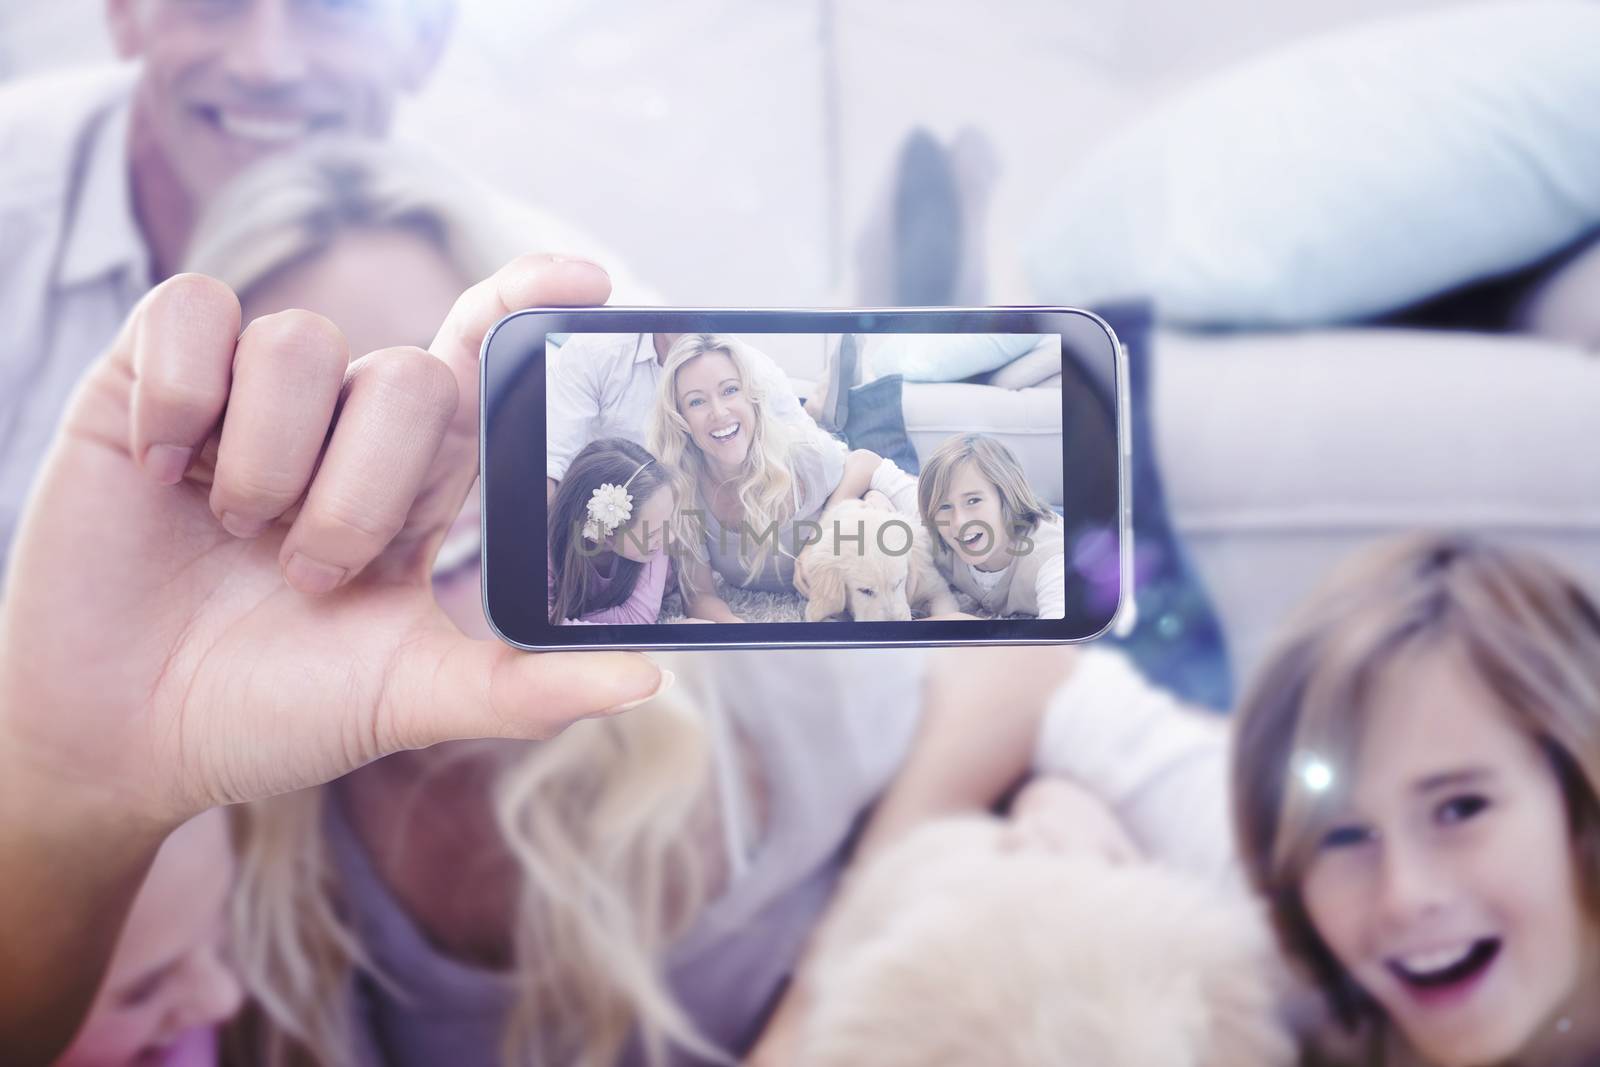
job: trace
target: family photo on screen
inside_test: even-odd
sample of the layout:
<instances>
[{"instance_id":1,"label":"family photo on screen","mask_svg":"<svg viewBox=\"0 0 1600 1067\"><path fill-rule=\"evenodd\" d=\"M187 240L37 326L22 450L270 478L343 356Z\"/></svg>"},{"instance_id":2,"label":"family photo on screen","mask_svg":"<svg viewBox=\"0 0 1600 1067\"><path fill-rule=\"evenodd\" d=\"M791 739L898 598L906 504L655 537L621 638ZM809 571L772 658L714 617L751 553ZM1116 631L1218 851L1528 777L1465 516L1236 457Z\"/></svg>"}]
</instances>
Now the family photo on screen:
<instances>
[{"instance_id":1,"label":"family photo on screen","mask_svg":"<svg viewBox=\"0 0 1600 1067\"><path fill-rule=\"evenodd\" d=\"M1041 487L1062 484L1059 419L1041 471L1030 473L1006 443L987 434L952 431L910 471L872 449L852 447L823 428L796 394L782 366L764 350L774 338L717 334L574 334L549 345L547 384L548 603L552 623L591 624L1012 618L1062 619L1066 610L1068 548L1062 516ZM1057 344L1057 337L974 335L892 337L897 344ZM815 344L862 344L855 334Z\"/></svg>"},{"instance_id":2,"label":"family photo on screen","mask_svg":"<svg viewBox=\"0 0 1600 1067\"><path fill-rule=\"evenodd\" d=\"M0 1067L1600 1067L1600 143L1600 2L1536 0L1180 4L514 3L456 0L59 0L0 4Z\"/></svg>"}]
</instances>

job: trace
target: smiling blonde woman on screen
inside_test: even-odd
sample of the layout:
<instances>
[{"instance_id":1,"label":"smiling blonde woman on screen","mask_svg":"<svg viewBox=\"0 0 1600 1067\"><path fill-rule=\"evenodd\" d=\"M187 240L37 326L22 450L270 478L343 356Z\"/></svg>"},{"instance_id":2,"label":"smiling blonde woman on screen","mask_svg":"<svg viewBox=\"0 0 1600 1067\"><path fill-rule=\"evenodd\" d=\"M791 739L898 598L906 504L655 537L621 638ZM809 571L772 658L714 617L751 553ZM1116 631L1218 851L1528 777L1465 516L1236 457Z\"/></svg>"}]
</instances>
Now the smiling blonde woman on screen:
<instances>
[{"instance_id":1,"label":"smiling blonde woman on screen","mask_svg":"<svg viewBox=\"0 0 1600 1067\"><path fill-rule=\"evenodd\" d=\"M763 379L742 341L725 335L689 334L679 339L668 352L648 438L650 449L675 475L677 507L674 520L674 539L688 550L679 563L687 614L715 621L740 621L715 593L712 570L739 586L777 591L792 590L799 521L814 520L830 502L865 495L884 460L868 450L844 452L795 435L766 409L771 384Z\"/></svg>"}]
</instances>

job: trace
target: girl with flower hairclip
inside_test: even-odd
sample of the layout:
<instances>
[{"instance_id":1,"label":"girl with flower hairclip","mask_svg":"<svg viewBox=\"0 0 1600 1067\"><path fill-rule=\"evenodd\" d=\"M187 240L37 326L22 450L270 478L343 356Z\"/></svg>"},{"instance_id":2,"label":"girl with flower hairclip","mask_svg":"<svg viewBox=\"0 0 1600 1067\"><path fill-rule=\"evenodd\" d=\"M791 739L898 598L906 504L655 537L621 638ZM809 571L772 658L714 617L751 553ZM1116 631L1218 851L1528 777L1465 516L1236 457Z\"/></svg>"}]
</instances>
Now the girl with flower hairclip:
<instances>
[{"instance_id":1,"label":"girl with flower hairclip","mask_svg":"<svg viewBox=\"0 0 1600 1067\"><path fill-rule=\"evenodd\" d=\"M548 524L549 559L547 593L551 621L567 624L610 624L653 623L658 620L669 564L665 549L666 529L674 506L667 473L649 451L626 439L607 438L593 442L577 453L551 502Z\"/></svg>"}]
</instances>

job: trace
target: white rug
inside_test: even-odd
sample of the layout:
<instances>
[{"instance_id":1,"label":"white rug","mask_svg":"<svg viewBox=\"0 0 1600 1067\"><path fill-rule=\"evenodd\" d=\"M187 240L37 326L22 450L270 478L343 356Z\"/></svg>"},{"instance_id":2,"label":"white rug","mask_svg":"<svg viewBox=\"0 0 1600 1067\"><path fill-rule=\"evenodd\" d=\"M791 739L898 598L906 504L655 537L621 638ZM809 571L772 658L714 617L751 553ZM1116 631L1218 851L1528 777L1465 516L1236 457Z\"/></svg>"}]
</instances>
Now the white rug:
<instances>
[{"instance_id":1,"label":"white rug","mask_svg":"<svg viewBox=\"0 0 1600 1067\"><path fill-rule=\"evenodd\" d=\"M750 590L722 583L719 578L718 592L736 615L748 622L770 622L803 621L804 600L796 592L778 593ZM681 621L685 617L681 596L675 589L663 599L660 621L666 623Z\"/></svg>"},{"instance_id":2,"label":"white rug","mask_svg":"<svg viewBox=\"0 0 1600 1067\"><path fill-rule=\"evenodd\" d=\"M804 599L796 593L778 593L750 590L725 583L718 577L718 592L734 613L747 622L769 622L804 621ZM679 622L685 618L681 596L675 589L664 596L660 618L661 623ZM989 617L968 598L956 593L963 610L981 617Z\"/></svg>"}]
</instances>

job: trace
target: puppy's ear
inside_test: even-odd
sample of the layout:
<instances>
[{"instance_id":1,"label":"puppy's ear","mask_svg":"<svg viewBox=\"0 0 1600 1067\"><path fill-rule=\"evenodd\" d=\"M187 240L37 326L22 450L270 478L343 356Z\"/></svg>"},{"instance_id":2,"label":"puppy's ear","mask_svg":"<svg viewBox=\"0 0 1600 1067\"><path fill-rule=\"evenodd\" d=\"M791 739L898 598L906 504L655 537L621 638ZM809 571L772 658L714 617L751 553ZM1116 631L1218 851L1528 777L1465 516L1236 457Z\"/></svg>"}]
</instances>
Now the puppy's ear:
<instances>
[{"instance_id":1,"label":"puppy's ear","mask_svg":"<svg viewBox=\"0 0 1600 1067\"><path fill-rule=\"evenodd\" d=\"M803 597L810 598L810 574L816 565L817 550L814 545L806 545L795 558L795 566L793 576L793 584L796 591Z\"/></svg>"},{"instance_id":2,"label":"puppy's ear","mask_svg":"<svg viewBox=\"0 0 1600 1067\"><path fill-rule=\"evenodd\" d=\"M804 619L809 622L824 621L844 611L847 606L845 579L845 569L837 557L818 554L811 559L806 569L807 601ZM797 572L796 589L801 585Z\"/></svg>"}]
</instances>

